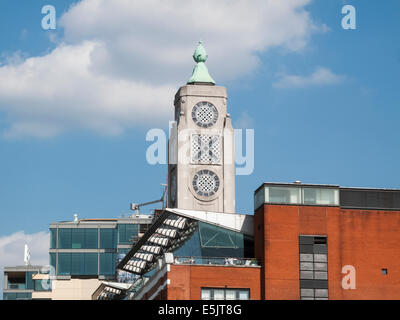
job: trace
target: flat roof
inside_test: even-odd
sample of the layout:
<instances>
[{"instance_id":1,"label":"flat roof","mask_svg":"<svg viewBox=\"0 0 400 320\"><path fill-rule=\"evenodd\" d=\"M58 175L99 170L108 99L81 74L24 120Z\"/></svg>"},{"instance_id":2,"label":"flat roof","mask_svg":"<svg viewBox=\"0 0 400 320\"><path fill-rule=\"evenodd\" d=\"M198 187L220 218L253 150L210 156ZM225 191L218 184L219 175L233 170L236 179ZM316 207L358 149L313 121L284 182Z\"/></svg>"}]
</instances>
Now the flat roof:
<instances>
[{"instance_id":1,"label":"flat roof","mask_svg":"<svg viewBox=\"0 0 400 320\"><path fill-rule=\"evenodd\" d=\"M334 203L327 202L304 203L285 201L281 204L306 205L335 205L345 209L383 210L400 211L400 189L388 188L347 187L340 187L339 185L323 184L305 184L298 181L290 183L265 182L259 187L257 189L254 194L255 204L255 209L258 208L261 203L278 204L273 202L262 202L260 197L259 191L266 187L301 188L305 189L309 188L330 189L338 190L338 200Z\"/></svg>"},{"instance_id":2,"label":"flat roof","mask_svg":"<svg viewBox=\"0 0 400 320\"><path fill-rule=\"evenodd\" d=\"M268 186L277 186L298 187L305 187L326 188L336 188L346 190L372 191L389 191L400 192L400 187L399 189L391 188L384 188L362 187L352 187L342 186L331 184L314 184L298 182L290 182L292 183L284 182L265 182L259 186L255 191L255 193L263 187Z\"/></svg>"},{"instance_id":3,"label":"flat roof","mask_svg":"<svg viewBox=\"0 0 400 320\"><path fill-rule=\"evenodd\" d=\"M44 267L43 266L29 265L27 266L12 266L4 267L4 272L20 272L37 271Z\"/></svg>"},{"instance_id":4,"label":"flat roof","mask_svg":"<svg viewBox=\"0 0 400 320\"><path fill-rule=\"evenodd\" d=\"M141 214L138 216L134 216L123 218L119 218L101 219L103 218L95 219L80 219L77 221L67 221L51 222L50 225L71 225L71 226L79 224L95 225L102 224L106 225L124 223L143 223L147 222L151 223L151 222L154 217L155 216L151 214L147 215L145 214Z\"/></svg>"}]
</instances>

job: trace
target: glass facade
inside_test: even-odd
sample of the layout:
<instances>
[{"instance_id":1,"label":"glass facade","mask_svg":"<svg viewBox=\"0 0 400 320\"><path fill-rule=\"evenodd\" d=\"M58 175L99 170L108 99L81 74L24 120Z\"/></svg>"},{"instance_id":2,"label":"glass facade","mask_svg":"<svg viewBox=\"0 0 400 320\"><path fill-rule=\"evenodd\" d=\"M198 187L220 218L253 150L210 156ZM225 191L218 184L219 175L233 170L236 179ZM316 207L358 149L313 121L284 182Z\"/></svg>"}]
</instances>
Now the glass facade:
<instances>
[{"instance_id":1,"label":"glass facade","mask_svg":"<svg viewBox=\"0 0 400 320\"><path fill-rule=\"evenodd\" d=\"M250 258L254 256L253 239L241 233L225 229L217 226L202 222L198 222L196 229L190 238L183 245L174 252L174 256L179 257L227 257Z\"/></svg>"},{"instance_id":2,"label":"glass facade","mask_svg":"<svg viewBox=\"0 0 400 320\"><path fill-rule=\"evenodd\" d=\"M113 275L115 274L116 260L116 254L114 253L101 253L100 256L100 274L105 275Z\"/></svg>"},{"instance_id":3,"label":"glass facade","mask_svg":"<svg viewBox=\"0 0 400 320\"><path fill-rule=\"evenodd\" d=\"M58 269L57 275L98 275L98 253L58 253L58 258L57 271Z\"/></svg>"},{"instance_id":4,"label":"glass facade","mask_svg":"<svg viewBox=\"0 0 400 320\"><path fill-rule=\"evenodd\" d=\"M58 249L98 249L98 228L58 228ZM55 236L57 229L51 229L54 230L51 234L51 249L57 249L57 245L55 240L53 238L53 232Z\"/></svg>"},{"instance_id":5,"label":"glass facade","mask_svg":"<svg viewBox=\"0 0 400 320\"><path fill-rule=\"evenodd\" d=\"M125 223L131 221L111 222L104 222L100 219L98 223L78 224L63 224L51 226L50 231L50 251L49 255L50 265L55 268L56 275L63 276L115 276L117 261L117 254L124 255L130 250L132 245L139 235L141 228L147 229L148 225L152 223L150 219L144 223Z\"/></svg>"},{"instance_id":6,"label":"glass facade","mask_svg":"<svg viewBox=\"0 0 400 320\"><path fill-rule=\"evenodd\" d=\"M339 205L339 190L335 189L331 189L311 188L304 188L303 191L303 200L304 204L311 205Z\"/></svg>"},{"instance_id":7,"label":"glass facade","mask_svg":"<svg viewBox=\"0 0 400 320\"><path fill-rule=\"evenodd\" d=\"M31 300L32 298L32 293L3 293L3 300Z\"/></svg>"},{"instance_id":8,"label":"glass facade","mask_svg":"<svg viewBox=\"0 0 400 320\"><path fill-rule=\"evenodd\" d=\"M50 231L50 249L56 249L57 247L57 229L51 228Z\"/></svg>"},{"instance_id":9,"label":"glass facade","mask_svg":"<svg viewBox=\"0 0 400 320\"><path fill-rule=\"evenodd\" d=\"M73 230L68 228L68 229L67 229L62 228L58 229L58 248L61 249L71 249L71 230Z\"/></svg>"},{"instance_id":10,"label":"glass facade","mask_svg":"<svg viewBox=\"0 0 400 320\"><path fill-rule=\"evenodd\" d=\"M139 227L138 224L119 224L118 227L118 243L121 244L131 244L134 237L138 236L139 231Z\"/></svg>"},{"instance_id":11,"label":"glass facade","mask_svg":"<svg viewBox=\"0 0 400 320\"><path fill-rule=\"evenodd\" d=\"M117 230L109 228L105 229L100 229L100 248L103 249L115 249L117 246Z\"/></svg>"},{"instance_id":12,"label":"glass facade","mask_svg":"<svg viewBox=\"0 0 400 320\"><path fill-rule=\"evenodd\" d=\"M89 229L84 229L85 231L85 244L84 248L87 249L97 249L98 247L98 229L96 228L93 228Z\"/></svg>"},{"instance_id":13,"label":"glass facade","mask_svg":"<svg viewBox=\"0 0 400 320\"><path fill-rule=\"evenodd\" d=\"M307 205L337 206L339 206L339 188L327 187L321 187L301 186L303 185L295 186L265 185L256 192L254 200L255 210L264 203L271 204Z\"/></svg>"},{"instance_id":14,"label":"glass facade","mask_svg":"<svg viewBox=\"0 0 400 320\"><path fill-rule=\"evenodd\" d=\"M49 255L50 265L55 268L57 275L64 276L77 276L98 275L111 276L115 275L117 253L125 255L131 248L123 247L117 249L118 245L131 245L134 238L138 236L140 224L133 224L124 223L117 224L115 228L104 227L86 228L50 228L50 249L56 249ZM64 251L57 251L61 249Z\"/></svg>"}]
</instances>

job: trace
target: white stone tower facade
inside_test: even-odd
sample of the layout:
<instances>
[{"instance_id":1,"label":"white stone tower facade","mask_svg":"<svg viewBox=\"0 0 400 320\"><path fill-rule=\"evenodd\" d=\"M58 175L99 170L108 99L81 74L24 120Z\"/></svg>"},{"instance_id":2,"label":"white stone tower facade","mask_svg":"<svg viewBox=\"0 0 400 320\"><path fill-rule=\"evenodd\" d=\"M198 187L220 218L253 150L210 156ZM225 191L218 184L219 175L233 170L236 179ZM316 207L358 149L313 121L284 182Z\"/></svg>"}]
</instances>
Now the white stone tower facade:
<instances>
[{"instance_id":1,"label":"white stone tower facade","mask_svg":"<svg viewBox=\"0 0 400 320\"><path fill-rule=\"evenodd\" d=\"M201 42L194 55L194 59L197 63L192 76L187 85L181 87L175 95L175 120L172 124L169 143L168 187L168 204L169 208L235 213L235 173L234 150L234 134L230 117L227 111L227 97L226 88L219 86L215 86L214 81L209 75L204 63L207 57Z\"/></svg>"}]
</instances>

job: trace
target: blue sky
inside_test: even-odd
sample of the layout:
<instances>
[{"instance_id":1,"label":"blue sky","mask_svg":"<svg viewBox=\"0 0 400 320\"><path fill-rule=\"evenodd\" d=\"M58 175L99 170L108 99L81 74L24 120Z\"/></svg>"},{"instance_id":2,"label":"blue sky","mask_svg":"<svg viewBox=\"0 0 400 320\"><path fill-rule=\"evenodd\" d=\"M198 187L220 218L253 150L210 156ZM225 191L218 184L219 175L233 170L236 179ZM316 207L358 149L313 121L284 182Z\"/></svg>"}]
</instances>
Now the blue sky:
<instances>
[{"instance_id":1,"label":"blue sky","mask_svg":"<svg viewBox=\"0 0 400 320\"><path fill-rule=\"evenodd\" d=\"M263 2L255 1L247 14L241 13L240 0L226 12L222 6L212 11L205 3L198 14L202 17L199 25L188 20L185 28L171 14L178 1L172 1L151 13L144 1L137 1L131 13L117 0L112 4L99 0L82 0L74 10L68 6L76 1L51 1L57 11L57 31L46 31L41 28L41 8L50 1L2 0L0 6L0 161L0 251L3 255L0 265L22 263L23 243L26 236L48 231L49 222L72 219L74 212L82 218L106 218L129 214L129 203L158 199L162 192L161 183L165 183L167 169L165 165L148 165L145 154L150 143L145 140L147 131L153 128L168 129L168 121L173 118L173 98L176 90L189 79L193 66L191 55L200 37L209 53L208 67L217 84L227 86L229 97L228 107L235 126L255 129L255 169L251 175L236 177L237 212L253 213L253 191L265 181L317 183L365 187L400 188L399 78L400 68L399 20L400 2L395 0L376 1L302 0L295 6L292 1L280 1L288 4L280 17L269 7L255 8ZM344 30L341 26L341 10L344 4L353 4L357 11L357 30ZM21 261L15 261L4 246L13 234L20 231ZM47 258L43 248L36 253L38 263ZM184 15L198 4L190 2L180 14ZM226 21L218 23L218 10L226 13Z\"/></svg>"}]
</instances>

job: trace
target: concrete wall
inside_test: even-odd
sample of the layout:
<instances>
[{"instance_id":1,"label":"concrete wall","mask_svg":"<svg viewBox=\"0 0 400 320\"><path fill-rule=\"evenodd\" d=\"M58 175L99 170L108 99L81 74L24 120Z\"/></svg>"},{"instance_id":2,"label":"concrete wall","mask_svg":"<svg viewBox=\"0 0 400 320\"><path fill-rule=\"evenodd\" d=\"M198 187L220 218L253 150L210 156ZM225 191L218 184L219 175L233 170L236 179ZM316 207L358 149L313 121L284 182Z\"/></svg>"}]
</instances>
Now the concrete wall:
<instances>
[{"instance_id":1,"label":"concrete wall","mask_svg":"<svg viewBox=\"0 0 400 320\"><path fill-rule=\"evenodd\" d=\"M235 213L235 174L234 151L234 135L230 117L227 113L227 95L226 88L217 86L197 85L188 85L180 88L175 97L175 121L169 143L169 176L169 206L176 208L205 211L224 212ZM190 152L191 146L191 134L216 135L220 136L220 163L216 164L195 164L191 162ZM203 169L212 170L219 178L220 184L218 190L214 195L205 197L197 194L193 188L193 178L196 173ZM218 110L218 119L215 124L208 128L200 128L192 119L192 111L194 106L201 101L207 101L213 104ZM170 200L176 198L176 202ZM176 197L174 191L176 188Z\"/></svg>"},{"instance_id":2,"label":"concrete wall","mask_svg":"<svg viewBox=\"0 0 400 320\"><path fill-rule=\"evenodd\" d=\"M398 267L400 263L400 212L392 211L364 210L349 210L336 207L296 206L284 205L265 205L256 211L254 221L255 245L255 252L256 258L263 262L262 275L262 299L299 299L299 246L298 239L299 235L326 235L328 243L328 265L329 299L400 299L400 271ZM341 272L344 265L353 265L356 270L356 290L344 290L341 284L344 276ZM389 271L387 275L382 275L381 268L385 268Z\"/></svg>"},{"instance_id":3,"label":"concrete wall","mask_svg":"<svg viewBox=\"0 0 400 320\"><path fill-rule=\"evenodd\" d=\"M52 292L34 292L32 296L33 299L47 299L49 298L53 300L92 300L92 295L101 283L101 281L97 279L72 279L68 280L52 280Z\"/></svg>"}]
</instances>

